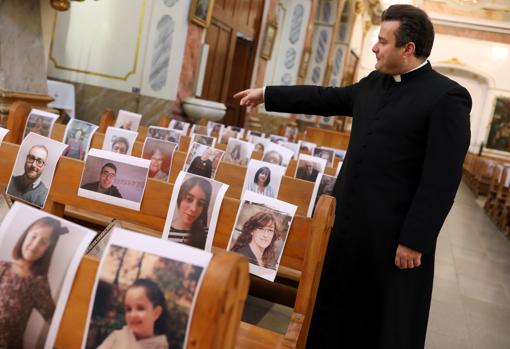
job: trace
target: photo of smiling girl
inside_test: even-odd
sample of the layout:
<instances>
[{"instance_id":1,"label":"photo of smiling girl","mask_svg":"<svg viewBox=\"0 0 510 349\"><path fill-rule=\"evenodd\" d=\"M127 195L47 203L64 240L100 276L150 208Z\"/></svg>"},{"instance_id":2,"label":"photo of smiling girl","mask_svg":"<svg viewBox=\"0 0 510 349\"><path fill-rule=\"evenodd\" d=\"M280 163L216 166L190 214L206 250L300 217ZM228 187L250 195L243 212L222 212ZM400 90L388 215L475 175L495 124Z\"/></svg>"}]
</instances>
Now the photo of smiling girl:
<instances>
[{"instance_id":1,"label":"photo of smiling girl","mask_svg":"<svg viewBox=\"0 0 510 349\"><path fill-rule=\"evenodd\" d=\"M16 201L0 226L0 348L33 348L52 347L75 273L82 255L95 234L92 231Z\"/></svg>"},{"instance_id":2,"label":"photo of smiling girl","mask_svg":"<svg viewBox=\"0 0 510 349\"><path fill-rule=\"evenodd\" d=\"M126 290L123 298L124 316L126 325L121 329L113 332L108 336L98 348L99 349L132 348L149 348L168 349L168 339L166 335L168 324L168 311L164 295L157 283L147 278L139 278L130 286Z\"/></svg>"},{"instance_id":3,"label":"photo of smiling girl","mask_svg":"<svg viewBox=\"0 0 510 349\"><path fill-rule=\"evenodd\" d=\"M163 239L167 239L202 249L210 250L215 230L219 210L225 193L229 185L200 176L181 171L178 176L175 183L163 234Z\"/></svg>"}]
</instances>

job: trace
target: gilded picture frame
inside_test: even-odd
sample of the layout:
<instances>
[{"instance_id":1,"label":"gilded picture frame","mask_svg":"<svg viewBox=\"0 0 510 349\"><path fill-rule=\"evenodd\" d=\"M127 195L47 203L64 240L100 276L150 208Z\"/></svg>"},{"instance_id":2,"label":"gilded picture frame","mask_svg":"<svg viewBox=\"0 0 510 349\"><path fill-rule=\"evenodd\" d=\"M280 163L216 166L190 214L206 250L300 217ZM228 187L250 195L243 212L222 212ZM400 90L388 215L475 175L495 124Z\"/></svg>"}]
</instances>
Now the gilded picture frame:
<instances>
[{"instance_id":1,"label":"gilded picture frame","mask_svg":"<svg viewBox=\"0 0 510 349\"><path fill-rule=\"evenodd\" d=\"M271 58L272 53L277 33L277 28L278 30L276 23L270 22L266 25L266 30L262 47L260 55L261 58L268 60L272 59Z\"/></svg>"},{"instance_id":2,"label":"gilded picture frame","mask_svg":"<svg viewBox=\"0 0 510 349\"><path fill-rule=\"evenodd\" d=\"M211 21L214 4L214 0L192 0L191 4L190 17L190 21L195 24L205 28L209 27Z\"/></svg>"}]
</instances>

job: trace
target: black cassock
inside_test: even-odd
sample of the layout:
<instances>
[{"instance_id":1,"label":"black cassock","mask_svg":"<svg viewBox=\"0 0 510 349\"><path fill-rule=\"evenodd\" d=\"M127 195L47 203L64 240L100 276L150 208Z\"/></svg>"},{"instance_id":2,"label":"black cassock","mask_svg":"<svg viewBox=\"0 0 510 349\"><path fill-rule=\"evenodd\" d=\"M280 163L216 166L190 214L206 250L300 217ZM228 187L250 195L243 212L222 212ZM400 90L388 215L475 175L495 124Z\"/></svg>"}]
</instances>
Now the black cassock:
<instances>
[{"instance_id":1,"label":"black cassock","mask_svg":"<svg viewBox=\"0 0 510 349\"><path fill-rule=\"evenodd\" d=\"M337 202L336 219L329 243L307 344L308 349L339 348L371 348L406 349L423 348L424 344L432 292L435 246L438 233L452 205L461 177L462 164L470 141L469 115L471 107L471 97L465 88L436 72L428 64L401 76L401 82L396 82L394 77L374 72L356 84L345 88L327 88L311 86L277 87L269 85L265 91L265 106L267 110L318 115L353 115L353 121L349 146L334 192ZM401 271L394 264L396 248L399 243L423 253L421 267Z\"/></svg>"}]
</instances>

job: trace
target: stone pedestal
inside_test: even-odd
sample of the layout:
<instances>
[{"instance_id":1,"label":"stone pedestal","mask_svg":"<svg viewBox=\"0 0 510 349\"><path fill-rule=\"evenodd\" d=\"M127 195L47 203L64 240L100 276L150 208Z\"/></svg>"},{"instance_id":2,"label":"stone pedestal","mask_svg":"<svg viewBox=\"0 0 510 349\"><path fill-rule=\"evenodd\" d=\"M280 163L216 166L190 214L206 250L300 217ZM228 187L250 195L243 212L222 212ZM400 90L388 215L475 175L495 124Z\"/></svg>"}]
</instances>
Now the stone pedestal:
<instances>
[{"instance_id":1,"label":"stone pedestal","mask_svg":"<svg viewBox=\"0 0 510 349\"><path fill-rule=\"evenodd\" d=\"M0 124L3 124L10 106L15 100L24 100L34 107L45 108L52 98L48 96L47 83L47 71L44 56L44 48L42 36L40 0L1 0L0 5Z\"/></svg>"}]
</instances>

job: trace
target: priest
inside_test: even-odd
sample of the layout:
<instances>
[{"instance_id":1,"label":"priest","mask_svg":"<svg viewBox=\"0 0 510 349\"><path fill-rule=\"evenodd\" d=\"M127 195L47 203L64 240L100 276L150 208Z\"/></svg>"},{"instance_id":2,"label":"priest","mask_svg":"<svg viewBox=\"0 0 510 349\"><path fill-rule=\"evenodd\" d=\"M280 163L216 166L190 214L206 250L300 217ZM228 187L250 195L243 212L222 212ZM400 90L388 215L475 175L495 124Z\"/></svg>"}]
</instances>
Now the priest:
<instances>
[{"instance_id":1,"label":"priest","mask_svg":"<svg viewBox=\"0 0 510 349\"><path fill-rule=\"evenodd\" d=\"M410 5L393 5L383 12L378 40L372 49L377 59L374 71L354 85L340 88L330 88L311 86L272 86L242 91L235 95L243 106L253 107L262 102L269 111L329 116L334 115L348 115L354 117L349 146L334 192L337 202L336 219L330 238L307 342L307 348L365 348L412 349L424 347L432 290L436 241L442 225L452 205L461 177L462 164L469 145L471 97L464 87L433 70L428 60L434 40L433 26L425 11Z\"/></svg>"}]
</instances>

